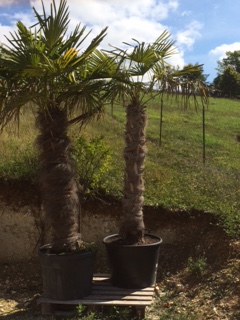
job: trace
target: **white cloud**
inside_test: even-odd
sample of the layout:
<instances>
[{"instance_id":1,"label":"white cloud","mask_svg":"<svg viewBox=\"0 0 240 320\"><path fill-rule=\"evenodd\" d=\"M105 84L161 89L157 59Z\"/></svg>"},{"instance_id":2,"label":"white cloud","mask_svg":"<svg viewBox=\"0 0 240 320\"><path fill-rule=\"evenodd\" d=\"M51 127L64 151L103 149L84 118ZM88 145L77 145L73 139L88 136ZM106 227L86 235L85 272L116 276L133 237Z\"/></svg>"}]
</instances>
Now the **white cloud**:
<instances>
[{"instance_id":1,"label":"white cloud","mask_svg":"<svg viewBox=\"0 0 240 320\"><path fill-rule=\"evenodd\" d=\"M209 52L210 55L215 57L216 60L216 58L222 60L225 56L226 58L226 52L228 51L232 52L238 50L240 50L240 42L235 42L231 44L223 44L217 47Z\"/></svg>"},{"instance_id":2,"label":"white cloud","mask_svg":"<svg viewBox=\"0 0 240 320\"><path fill-rule=\"evenodd\" d=\"M97 35L105 26L109 26L106 36L100 47L109 48L109 44L122 47L124 42L132 43L133 38L140 41L153 42L165 30L169 28L161 22L168 18L170 14L178 8L179 4L179 0L90 0L69 0L68 3L70 14L70 22L69 29L73 30L80 21L82 26L87 25L87 30L93 29L85 44L86 46L91 39ZM29 16L20 12L11 17L11 23L15 24L17 20L23 21L26 26L33 25L33 21L34 15L32 9ZM178 36L181 41L177 41L180 45L184 44L189 48L191 45L188 40L192 38L192 34L184 30L181 39L180 32ZM173 61L175 65L183 66L183 51L168 60ZM42 4L41 0L30 0L30 6L35 8L40 14L42 11ZM0 40L4 41L2 35L14 28L8 27L4 29L0 28ZM44 2L45 8L48 13L50 0ZM57 6L60 0L56 0Z\"/></svg>"},{"instance_id":3,"label":"white cloud","mask_svg":"<svg viewBox=\"0 0 240 320\"><path fill-rule=\"evenodd\" d=\"M92 26L101 24L102 25L111 25L123 18L138 17L143 20L148 19L156 19L159 21L164 19L168 17L171 11L175 11L178 6L178 1L170 0L166 1L146 0L100 0L94 0L82 1L79 4L79 0L72 0L68 2L70 11L71 17L80 19L84 23ZM31 5L38 9L42 8L41 7L41 0L31 0ZM59 3L59 0L56 0L56 3Z\"/></svg>"},{"instance_id":4,"label":"white cloud","mask_svg":"<svg viewBox=\"0 0 240 320\"><path fill-rule=\"evenodd\" d=\"M181 16L190 16L192 12L190 11L183 11L181 14Z\"/></svg>"},{"instance_id":5,"label":"white cloud","mask_svg":"<svg viewBox=\"0 0 240 320\"><path fill-rule=\"evenodd\" d=\"M201 33L199 31L203 26L202 24L197 21L193 21L188 25L187 25L185 30L179 31L176 36L178 46L181 48L191 49L191 48L194 44L196 40L197 39L201 37Z\"/></svg>"},{"instance_id":6,"label":"white cloud","mask_svg":"<svg viewBox=\"0 0 240 320\"><path fill-rule=\"evenodd\" d=\"M151 7L145 8L149 11L145 11L145 16L149 15L149 18L153 19L157 21L161 21L167 18L168 18L169 15L171 11L175 11L178 7L178 2L176 1L170 1L166 3L162 2L161 2L156 5L157 4L153 4Z\"/></svg>"},{"instance_id":7,"label":"white cloud","mask_svg":"<svg viewBox=\"0 0 240 320\"><path fill-rule=\"evenodd\" d=\"M71 20L70 25L70 29L73 29L80 21L82 25L88 25L88 30L92 28L92 32L89 38L96 36L105 26L109 26L107 36L102 43L105 48L109 43L113 45L120 46L124 42L131 42L133 37L138 40L151 42L155 40L167 27L162 24L161 21L167 18L171 12L176 10L178 6L178 1L174 0L163 1L149 0L95 0L81 1L81 5L78 0L72 0L68 2ZM37 10L41 11L41 0L31 0L31 6L34 6ZM55 1L59 4L59 0ZM44 6L48 9L47 5Z\"/></svg>"},{"instance_id":8,"label":"white cloud","mask_svg":"<svg viewBox=\"0 0 240 320\"><path fill-rule=\"evenodd\" d=\"M13 28L10 26L4 26L0 24L0 43L4 43L7 44L7 41L5 35L8 36L9 36L9 33L13 31Z\"/></svg>"},{"instance_id":9,"label":"white cloud","mask_svg":"<svg viewBox=\"0 0 240 320\"><path fill-rule=\"evenodd\" d=\"M71 27L73 27L80 21L93 29L92 36L96 35L104 26L109 26L108 33L102 44L107 47L108 43L118 46L122 45L122 42L131 42L131 39L134 38L140 41L153 42L167 27L160 22L167 18L172 11L175 11L178 6L178 1L170 0L166 1L146 0L97 0L93 0L83 1L79 6L79 0L69 0L69 6L71 18Z\"/></svg>"},{"instance_id":10,"label":"white cloud","mask_svg":"<svg viewBox=\"0 0 240 320\"><path fill-rule=\"evenodd\" d=\"M0 6L8 6L18 2L18 0L0 0Z\"/></svg>"},{"instance_id":11,"label":"white cloud","mask_svg":"<svg viewBox=\"0 0 240 320\"><path fill-rule=\"evenodd\" d=\"M20 12L18 12L13 15L9 16L7 16L9 21L9 25L5 26L0 24L0 42L6 43L7 44L6 36L11 38L10 33L10 32L13 33L16 29L16 24L18 21L22 21L27 27L29 27L33 25L35 20L33 14L29 14Z\"/></svg>"}]
</instances>

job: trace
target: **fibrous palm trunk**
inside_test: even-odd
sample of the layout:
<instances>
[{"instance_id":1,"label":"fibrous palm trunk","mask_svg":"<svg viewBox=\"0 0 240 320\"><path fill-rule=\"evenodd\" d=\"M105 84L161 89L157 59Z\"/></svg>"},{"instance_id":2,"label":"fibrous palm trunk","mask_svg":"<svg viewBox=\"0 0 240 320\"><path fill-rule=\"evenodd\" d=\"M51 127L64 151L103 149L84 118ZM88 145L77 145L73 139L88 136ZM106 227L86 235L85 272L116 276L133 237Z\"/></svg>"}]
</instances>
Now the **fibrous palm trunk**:
<instances>
[{"instance_id":1,"label":"fibrous palm trunk","mask_svg":"<svg viewBox=\"0 0 240 320\"><path fill-rule=\"evenodd\" d=\"M143 194L144 190L144 182L143 177L144 165L144 161L146 153L145 142L146 142L145 129L147 121L145 106L142 106L139 101L133 99L132 103L127 106L126 117L125 141L126 145L124 149L125 170L124 179L124 191L123 202L124 220L120 229L120 233L127 243L132 243L143 242L144 238L143 205L144 203L144 198Z\"/></svg>"},{"instance_id":2,"label":"fibrous palm trunk","mask_svg":"<svg viewBox=\"0 0 240 320\"><path fill-rule=\"evenodd\" d=\"M68 124L66 112L60 109L58 105L53 105L49 104L46 110L39 112L36 124L40 132L36 142L40 153L40 161L41 165L39 185L41 196L42 206L46 221L50 227L51 238L51 252L57 253L64 252L70 252L76 250L79 236L79 214L80 208L78 184L75 180L74 167L70 155L70 141L67 135Z\"/></svg>"}]
</instances>

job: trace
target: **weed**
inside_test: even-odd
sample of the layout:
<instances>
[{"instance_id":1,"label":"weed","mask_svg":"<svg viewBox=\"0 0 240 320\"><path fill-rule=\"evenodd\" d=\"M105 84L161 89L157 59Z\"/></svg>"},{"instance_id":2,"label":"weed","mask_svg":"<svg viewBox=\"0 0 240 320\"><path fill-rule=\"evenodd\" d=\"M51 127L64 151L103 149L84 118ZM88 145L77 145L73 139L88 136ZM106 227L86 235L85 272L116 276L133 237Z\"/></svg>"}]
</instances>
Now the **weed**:
<instances>
[{"instance_id":1,"label":"weed","mask_svg":"<svg viewBox=\"0 0 240 320\"><path fill-rule=\"evenodd\" d=\"M201 319L199 312L195 312L184 310L182 308L181 302L174 300L174 296L170 294L166 294L165 296L155 300L155 302L152 306L151 312L148 315L146 320L151 320L153 317L160 320L197 320Z\"/></svg>"},{"instance_id":2,"label":"weed","mask_svg":"<svg viewBox=\"0 0 240 320\"><path fill-rule=\"evenodd\" d=\"M207 266L207 262L205 257L203 256L196 259L193 259L191 256L188 260L188 269L189 273L193 276L200 277L204 275L206 271Z\"/></svg>"},{"instance_id":3,"label":"weed","mask_svg":"<svg viewBox=\"0 0 240 320\"><path fill-rule=\"evenodd\" d=\"M124 320L135 320L136 318L132 316L131 312L132 313L130 308L122 307L122 308L114 306L108 308L103 311L98 311L94 312L87 309L85 306L79 305L77 308L77 316L72 319L73 320Z\"/></svg>"}]
</instances>

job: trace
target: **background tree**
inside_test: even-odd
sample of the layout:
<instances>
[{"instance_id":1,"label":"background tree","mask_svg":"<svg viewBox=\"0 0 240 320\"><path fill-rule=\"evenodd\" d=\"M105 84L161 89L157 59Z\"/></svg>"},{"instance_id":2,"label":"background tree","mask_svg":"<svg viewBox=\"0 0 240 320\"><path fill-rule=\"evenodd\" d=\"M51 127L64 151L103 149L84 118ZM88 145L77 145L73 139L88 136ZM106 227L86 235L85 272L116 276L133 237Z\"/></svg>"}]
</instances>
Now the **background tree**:
<instances>
[{"instance_id":1,"label":"background tree","mask_svg":"<svg viewBox=\"0 0 240 320\"><path fill-rule=\"evenodd\" d=\"M219 61L217 61L218 65L218 66L217 70L219 74L222 74L224 71L226 67L232 67L236 72L240 73L240 50L236 50L232 52L228 51L226 53L226 57Z\"/></svg>"},{"instance_id":2,"label":"background tree","mask_svg":"<svg viewBox=\"0 0 240 320\"><path fill-rule=\"evenodd\" d=\"M232 98L238 95L240 95L240 50L232 52L226 52L227 57L222 59L223 60L216 62L218 63L218 67L217 69L218 73L217 77L213 80L213 83L216 89L220 90L222 95L225 96Z\"/></svg>"},{"instance_id":3,"label":"background tree","mask_svg":"<svg viewBox=\"0 0 240 320\"><path fill-rule=\"evenodd\" d=\"M52 252L70 252L76 250L79 244L79 217L80 209L78 185L75 180L75 172L70 153L71 144L68 134L69 125L77 124L81 126L88 121L101 114L103 110L104 92L105 81L103 71L103 65L98 62L102 59L97 54L96 49L106 34L106 28L99 33L84 50L82 49L84 42L89 35L86 31L86 27L76 26L72 33L68 34L69 12L66 0L61 0L58 8L53 0L50 6L50 15L47 15L43 2L41 15L33 8L37 21L36 25L28 29L21 21L17 22L17 29L8 40L9 46L3 46L0 58L0 124L2 129L11 121L20 119L21 109L33 110L39 134L36 141L39 152L39 157L41 165L39 186L43 209L47 223L51 228L52 241L51 242Z\"/></svg>"},{"instance_id":4,"label":"background tree","mask_svg":"<svg viewBox=\"0 0 240 320\"><path fill-rule=\"evenodd\" d=\"M220 74L214 79L213 83L215 87L216 88L221 91L222 95L222 96L231 98L240 95L240 73L237 72L233 67L229 66L227 66L224 70L222 74Z\"/></svg>"}]
</instances>

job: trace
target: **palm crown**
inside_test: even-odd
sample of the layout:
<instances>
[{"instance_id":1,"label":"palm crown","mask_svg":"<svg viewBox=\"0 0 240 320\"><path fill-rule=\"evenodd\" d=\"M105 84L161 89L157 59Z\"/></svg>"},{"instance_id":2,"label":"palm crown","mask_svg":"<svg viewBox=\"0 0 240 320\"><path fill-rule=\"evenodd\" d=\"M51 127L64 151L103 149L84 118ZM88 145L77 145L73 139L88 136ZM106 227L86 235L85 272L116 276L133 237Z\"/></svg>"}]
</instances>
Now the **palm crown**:
<instances>
[{"instance_id":1,"label":"palm crown","mask_svg":"<svg viewBox=\"0 0 240 320\"><path fill-rule=\"evenodd\" d=\"M47 108L48 103L53 101L63 108L67 108L69 116L73 117L73 111L79 113L75 120L84 119L78 116L88 113L93 115L96 112L101 112L102 101L101 93L104 81L103 76L99 74L99 70L97 66L94 62L94 52L105 36L107 28L103 29L97 37L83 50L81 46L89 35L90 32L86 33L86 27L76 26L75 30L69 35L67 35L68 26L70 22L68 8L66 5L66 0L61 0L58 9L54 1L51 5L50 15L48 17L43 4L43 15L41 15L34 10L37 21L36 25L29 29L25 27L23 23L19 21L17 24L17 31L8 38L9 46L3 46L1 51L0 68L1 85L0 87L2 99L4 97L4 109L2 106L1 121L1 126L5 125L13 116L18 114L21 107L26 105L27 102L33 102L36 106L42 110Z\"/></svg>"}]
</instances>

